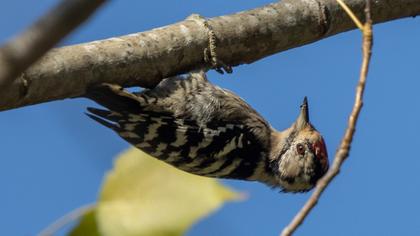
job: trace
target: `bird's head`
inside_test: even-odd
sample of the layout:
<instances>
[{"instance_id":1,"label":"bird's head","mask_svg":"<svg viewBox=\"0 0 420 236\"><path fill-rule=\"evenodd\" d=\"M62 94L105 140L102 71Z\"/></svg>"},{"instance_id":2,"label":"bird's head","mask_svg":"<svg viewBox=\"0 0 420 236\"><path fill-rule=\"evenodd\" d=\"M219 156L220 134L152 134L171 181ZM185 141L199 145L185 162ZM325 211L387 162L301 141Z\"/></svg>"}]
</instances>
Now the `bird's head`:
<instances>
[{"instance_id":1,"label":"bird's head","mask_svg":"<svg viewBox=\"0 0 420 236\"><path fill-rule=\"evenodd\" d=\"M329 167L326 147L323 139L320 133L312 125L309 120L308 104L306 96L300 108L300 113L297 119L291 127L283 132L279 132L274 136L272 145L273 151L270 157L270 167L275 177L276 186L280 186L284 192L303 192L308 191L313 188L318 180L325 174Z\"/></svg>"}]
</instances>

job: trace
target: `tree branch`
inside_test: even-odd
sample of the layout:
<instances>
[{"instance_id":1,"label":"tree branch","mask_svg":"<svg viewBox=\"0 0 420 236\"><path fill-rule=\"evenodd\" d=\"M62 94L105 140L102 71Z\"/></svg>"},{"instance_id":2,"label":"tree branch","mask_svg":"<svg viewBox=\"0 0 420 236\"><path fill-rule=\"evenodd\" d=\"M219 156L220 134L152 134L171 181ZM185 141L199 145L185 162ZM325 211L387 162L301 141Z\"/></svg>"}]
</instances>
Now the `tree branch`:
<instances>
[{"instance_id":1,"label":"tree branch","mask_svg":"<svg viewBox=\"0 0 420 236\"><path fill-rule=\"evenodd\" d=\"M0 50L0 89L3 90L18 76L33 63L50 49L64 37L88 18L105 0L64 0L58 5L52 9L21 34L1 47Z\"/></svg>"},{"instance_id":2,"label":"tree branch","mask_svg":"<svg viewBox=\"0 0 420 236\"><path fill-rule=\"evenodd\" d=\"M343 138L337 151L332 165L326 175L318 181L314 191L303 207L296 215L287 227L284 228L281 235L284 236L289 236L302 224L304 220L317 203L322 193L337 174L339 173L341 166L348 156L355 131L356 124L363 104L363 98L366 81L371 55L371 51L373 38L372 33L371 6L370 0L366 0L366 6L365 11L366 17L366 21L362 28L363 38L363 59L361 67L359 82L356 89L355 102L348 121L348 125Z\"/></svg>"},{"instance_id":3,"label":"tree branch","mask_svg":"<svg viewBox=\"0 0 420 236\"><path fill-rule=\"evenodd\" d=\"M94 210L96 206L96 203L91 203L79 207L64 215L59 218L49 225L38 234L36 235L39 236L52 236L57 234L60 229L64 228L64 226L68 225L68 224L80 219L89 212Z\"/></svg>"},{"instance_id":4,"label":"tree branch","mask_svg":"<svg viewBox=\"0 0 420 236\"><path fill-rule=\"evenodd\" d=\"M186 72L199 67L206 66L203 57L203 50L208 46L208 36L206 30L194 20L187 20L175 24L141 33L55 49L49 53L0 94L0 110L8 109L55 100L81 96L90 84L107 82L128 86L138 85L144 87L153 87L163 78ZM212 18L207 21L217 37L217 56L225 63L233 66L252 62L281 51L300 46L355 28L355 26L335 0L285 0L263 7L230 15ZM375 0L372 9L373 22L377 23L420 14L420 0ZM356 16L363 19L364 0L345 0L346 4L356 12Z\"/></svg>"}]
</instances>

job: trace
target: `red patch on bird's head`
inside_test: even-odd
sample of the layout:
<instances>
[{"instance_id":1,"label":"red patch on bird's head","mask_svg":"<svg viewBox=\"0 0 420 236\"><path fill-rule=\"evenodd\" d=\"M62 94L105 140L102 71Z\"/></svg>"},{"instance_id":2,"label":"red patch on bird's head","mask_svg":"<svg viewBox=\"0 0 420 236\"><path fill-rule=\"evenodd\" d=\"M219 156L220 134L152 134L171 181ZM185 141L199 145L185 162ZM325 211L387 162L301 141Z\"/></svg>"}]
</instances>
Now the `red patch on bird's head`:
<instances>
[{"instance_id":1,"label":"red patch on bird's head","mask_svg":"<svg viewBox=\"0 0 420 236\"><path fill-rule=\"evenodd\" d=\"M329 165L328 162L328 156L326 146L324 141L322 137L319 137L321 138L317 141L313 143L313 149L316 157L320 162L322 167L325 171L327 170Z\"/></svg>"}]
</instances>

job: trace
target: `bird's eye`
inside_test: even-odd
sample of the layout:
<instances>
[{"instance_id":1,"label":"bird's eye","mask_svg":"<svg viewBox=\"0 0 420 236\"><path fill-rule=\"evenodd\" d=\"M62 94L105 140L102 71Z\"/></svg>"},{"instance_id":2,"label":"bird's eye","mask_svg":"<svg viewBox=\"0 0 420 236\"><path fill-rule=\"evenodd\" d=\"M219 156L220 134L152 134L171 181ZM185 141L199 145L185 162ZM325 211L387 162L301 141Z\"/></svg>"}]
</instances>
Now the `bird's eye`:
<instances>
[{"instance_id":1,"label":"bird's eye","mask_svg":"<svg viewBox=\"0 0 420 236\"><path fill-rule=\"evenodd\" d=\"M305 149L303 145L299 143L299 144L296 145L296 149L298 154L301 155L303 155L305 153Z\"/></svg>"}]
</instances>

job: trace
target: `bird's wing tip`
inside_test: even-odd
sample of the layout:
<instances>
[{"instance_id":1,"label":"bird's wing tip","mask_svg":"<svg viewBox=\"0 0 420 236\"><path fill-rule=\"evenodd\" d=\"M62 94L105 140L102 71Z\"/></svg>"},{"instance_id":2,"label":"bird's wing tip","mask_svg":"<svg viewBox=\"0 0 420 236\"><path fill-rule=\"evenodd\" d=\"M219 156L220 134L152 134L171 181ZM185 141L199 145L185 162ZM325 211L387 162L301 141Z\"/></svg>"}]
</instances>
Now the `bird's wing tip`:
<instances>
[{"instance_id":1,"label":"bird's wing tip","mask_svg":"<svg viewBox=\"0 0 420 236\"><path fill-rule=\"evenodd\" d=\"M95 108L93 107L87 107L87 110L88 112L100 117L104 118L108 118L108 117L112 112L108 110Z\"/></svg>"},{"instance_id":2,"label":"bird's wing tip","mask_svg":"<svg viewBox=\"0 0 420 236\"><path fill-rule=\"evenodd\" d=\"M106 118L107 117L100 114L98 114L103 111L110 112L108 111L99 109L88 107L87 110L91 113L85 112L85 113L88 117L101 124L113 130L116 130L118 127L118 125L114 123L112 123L107 120L105 120ZM99 111L101 112L98 113L98 110Z\"/></svg>"}]
</instances>

